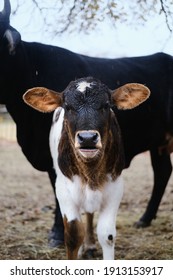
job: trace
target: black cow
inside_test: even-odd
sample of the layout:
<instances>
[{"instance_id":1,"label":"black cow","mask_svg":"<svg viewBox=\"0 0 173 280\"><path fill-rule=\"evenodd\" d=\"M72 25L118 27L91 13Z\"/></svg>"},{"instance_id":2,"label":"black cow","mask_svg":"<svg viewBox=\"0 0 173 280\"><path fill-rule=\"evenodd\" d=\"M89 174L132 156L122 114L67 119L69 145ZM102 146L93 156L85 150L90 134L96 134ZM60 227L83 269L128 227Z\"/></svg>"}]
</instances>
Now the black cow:
<instances>
[{"instance_id":1,"label":"black cow","mask_svg":"<svg viewBox=\"0 0 173 280\"><path fill-rule=\"evenodd\" d=\"M145 213L137 223L137 226L148 226L156 215L164 191L172 171L172 167L169 152L172 152L171 139L173 132L173 59L170 55L160 53L148 56L140 57L113 59L96 58L80 55L61 48L35 43L28 43L21 40L20 35L9 23L9 18L11 9L9 0L5 0L4 8L0 15L0 102L6 105L8 111L14 120L17 126L17 139L26 157L35 168L39 170L48 172L52 185L54 188L55 175L52 165L52 161L49 149L49 132L52 118L52 114L42 114L23 104L22 95L29 88L37 86L44 86L61 92L67 85L72 80L86 76L92 76L100 80L112 89L127 83L134 82L145 84L151 91L151 95L150 99L138 108L131 111L120 111L116 112L123 136L125 149L126 167L128 167L133 157L138 154L149 149L151 156L152 165L154 172L154 186L152 195ZM55 222L49 237L51 245L57 245L63 241L63 223L59 208L58 202L56 200L56 207Z\"/></svg>"}]
</instances>

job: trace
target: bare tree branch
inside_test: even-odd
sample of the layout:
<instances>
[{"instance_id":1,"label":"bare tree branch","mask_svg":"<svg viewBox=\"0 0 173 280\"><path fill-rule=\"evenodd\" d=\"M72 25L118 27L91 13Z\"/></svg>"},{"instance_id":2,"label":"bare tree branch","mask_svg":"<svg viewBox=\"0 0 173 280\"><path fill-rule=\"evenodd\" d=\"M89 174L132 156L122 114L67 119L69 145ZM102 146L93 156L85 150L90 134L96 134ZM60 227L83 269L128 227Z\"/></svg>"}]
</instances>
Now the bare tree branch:
<instances>
[{"instance_id":1,"label":"bare tree branch","mask_svg":"<svg viewBox=\"0 0 173 280\"><path fill-rule=\"evenodd\" d=\"M162 0L160 0L161 7L161 11L163 12L165 16L166 24L170 32L172 33L173 30L172 29L169 23L169 15L166 8L164 4L164 1Z\"/></svg>"},{"instance_id":2,"label":"bare tree branch","mask_svg":"<svg viewBox=\"0 0 173 280\"><path fill-rule=\"evenodd\" d=\"M33 0L29 2L29 10L26 12L30 13L32 18L37 17L40 13L40 25L43 24L41 29L55 36L66 32L71 33L76 32L74 33L81 32L88 33L92 30L97 29L99 23L105 20L109 20L116 29L116 27L118 22L123 22L128 25L139 26L147 21L147 20L156 15L164 14L165 18L165 23L169 31L172 32L173 28L173 0L149 0L151 1L143 0L122 1L114 0L59 0ZM26 1L22 0L17 0L16 8L13 10L13 14L17 14L21 6L26 4Z\"/></svg>"},{"instance_id":3,"label":"bare tree branch","mask_svg":"<svg viewBox=\"0 0 173 280\"><path fill-rule=\"evenodd\" d=\"M60 33L63 33L69 29L69 27L72 23L74 19L73 11L75 11L76 7L77 0L74 0L74 2L72 6L69 11L68 18L68 20L64 26L65 27L61 29Z\"/></svg>"}]
</instances>

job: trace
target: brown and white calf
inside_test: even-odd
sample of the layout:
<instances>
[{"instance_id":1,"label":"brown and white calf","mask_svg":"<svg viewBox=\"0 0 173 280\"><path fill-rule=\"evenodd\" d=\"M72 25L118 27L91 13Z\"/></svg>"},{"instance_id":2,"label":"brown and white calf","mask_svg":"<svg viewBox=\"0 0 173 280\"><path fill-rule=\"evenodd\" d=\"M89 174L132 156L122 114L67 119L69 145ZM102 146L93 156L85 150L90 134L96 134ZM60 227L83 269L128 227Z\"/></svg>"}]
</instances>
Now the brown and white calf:
<instances>
[{"instance_id":1,"label":"brown and white calf","mask_svg":"<svg viewBox=\"0 0 173 280\"><path fill-rule=\"evenodd\" d=\"M88 77L71 82L67 88L61 93L57 93L51 90L45 88L39 87L28 90L24 96L24 101L32 107L42 112L50 112L55 110L50 135L50 148L57 176L56 183L56 193L60 206L64 221L65 231L65 240L68 259L76 259L78 255L78 251L84 240L84 229L81 217L81 213L88 213L88 222L90 217L90 213L99 212L97 227L97 231L98 239L103 251L103 259L114 259L114 244L116 233L116 219L117 213L123 192L123 182L121 174L124 165L122 144L120 131L116 117L111 108L116 105L118 109L130 109L135 107L147 99L150 93L147 87L140 84L128 84L113 91L109 90L107 86L95 79ZM91 244L92 236L85 239Z\"/></svg>"}]
</instances>

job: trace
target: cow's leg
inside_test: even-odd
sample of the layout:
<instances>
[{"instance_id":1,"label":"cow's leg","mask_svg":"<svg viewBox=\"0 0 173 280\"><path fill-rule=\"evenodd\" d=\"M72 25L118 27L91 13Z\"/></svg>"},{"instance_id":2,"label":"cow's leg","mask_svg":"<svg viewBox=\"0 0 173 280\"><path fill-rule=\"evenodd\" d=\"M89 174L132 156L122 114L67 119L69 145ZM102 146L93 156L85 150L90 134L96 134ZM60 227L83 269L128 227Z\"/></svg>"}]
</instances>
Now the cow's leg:
<instances>
[{"instance_id":1,"label":"cow's leg","mask_svg":"<svg viewBox=\"0 0 173 280\"><path fill-rule=\"evenodd\" d=\"M96 250L95 240L94 236L93 223L94 214L86 213L86 224L85 237L84 246L85 244L84 250L85 248L85 254L90 257L94 255L94 251Z\"/></svg>"},{"instance_id":2,"label":"cow's leg","mask_svg":"<svg viewBox=\"0 0 173 280\"><path fill-rule=\"evenodd\" d=\"M151 155L151 160L154 173L154 185L151 197L146 210L144 214L140 219L135 225L137 227L144 227L149 226L152 220L152 219L156 218L156 214L161 200L172 171L172 166L170 156L169 154L159 154L158 149L154 149L150 151Z\"/></svg>"},{"instance_id":3,"label":"cow's leg","mask_svg":"<svg viewBox=\"0 0 173 280\"><path fill-rule=\"evenodd\" d=\"M79 205L77 201L78 200L74 201L74 197L79 198L80 196L78 190L77 192L75 191L80 189L80 187L74 183L75 180L73 181L64 176L62 173L59 173L57 177L56 184L56 195L58 199L62 215L63 216L64 228L65 243L67 251L67 258L70 259L77 259L79 249L81 246L83 242L84 238L84 230L82 221L80 213L80 209Z\"/></svg>"},{"instance_id":4,"label":"cow's leg","mask_svg":"<svg viewBox=\"0 0 173 280\"><path fill-rule=\"evenodd\" d=\"M79 249L83 243L84 237L84 228L81 220L76 219L69 221L68 222L68 218L65 216L64 215L64 219L65 237L65 241L67 252L67 258L70 260L74 260L78 258L78 253Z\"/></svg>"},{"instance_id":5,"label":"cow's leg","mask_svg":"<svg viewBox=\"0 0 173 280\"><path fill-rule=\"evenodd\" d=\"M62 245L64 242L64 226L62 217L58 201L55 194L56 209L55 207L55 218L53 226L50 232L48 238L50 248L51 247L56 247ZM49 177L53 188L54 194L55 192L55 185L56 175L53 169L52 170L48 172Z\"/></svg>"},{"instance_id":6,"label":"cow's leg","mask_svg":"<svg viewBox=\"0 0 173 280\"><path fill-rule=\"evenodd\" d=\"M103 193L104 201L99 214L97 228L97 233L99 242L102 248L103 254L103 259L108 260L113 260L114 258L114 246L116 234L116 218L120 202L122 198L123 190L123 181L121 177L119 177L116 182L112 183L109 183L106 187Z\"/></svg>"}]
</instances>

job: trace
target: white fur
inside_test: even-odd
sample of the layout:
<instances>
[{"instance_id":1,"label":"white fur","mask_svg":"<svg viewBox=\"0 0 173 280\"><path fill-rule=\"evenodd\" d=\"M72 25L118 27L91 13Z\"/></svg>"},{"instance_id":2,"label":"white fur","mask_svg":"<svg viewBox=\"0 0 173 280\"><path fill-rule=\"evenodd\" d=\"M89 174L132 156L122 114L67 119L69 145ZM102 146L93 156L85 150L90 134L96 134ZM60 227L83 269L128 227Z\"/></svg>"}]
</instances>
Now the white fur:
<instances>
[{"instance_id":1,"label":"white fur","mask_svg":"<svg viewBox=\"0 0 173 280\"><path fill-rule=\"evenodd\" d=\"M54 112L53 117L52 127L51 127L49 139L50 145L50 149L53 161L54 166L56 173L59 168L58 165L58 160L57 162L58 156L58 147L61 135L63 125L64 115L64 110L62 107L58 107ZM59 115L59 117L57 121L55 122L57 114Z\"/></svg>"},{"instance_id":2,"label":"white fur","mask_svg":"<svg viewBox=\"0 0 173 280\"><path fill-rule=\"evenodd\" d=\"M86 89L87 87L91 88L91 83L85 82L87 81L81 81L83 82L79 82L77 86L77 90L78 90L83 93Z\"/></svg>"},{"instance_id":3,"label":"white fur","mask_svg":"<svg viewBox=\"0 0 173 280\"><path fill-rule=\"evenodd\" d=\"M83 185L79 176L74 176L72 180L64 176L59 168L58 163L58 148L59 142L61 135L63 123L64 115L64 109L60 108L62 109L57 109L54 113L53 123L50 134L50 146L54 164L57 176L56 181L56 195L59 202L62 214L66 216L69 222L76 219L81 220L81 214L86 212L93 213L98 210L99 214L97 228L98 239L101 245L103 252L103 259L114 259L114 244L116 233L115 225L117 213L122 196L123 192L123 181L121 175L115 180L117 181L113 181L110 175L108 182L100 189L93 190L87 185ZM59 111L57 110L61 110L58 121L55 123L56 115ZM112 236L112 240L108 240L108 236Z\"/></svg>"}]
</instances>

